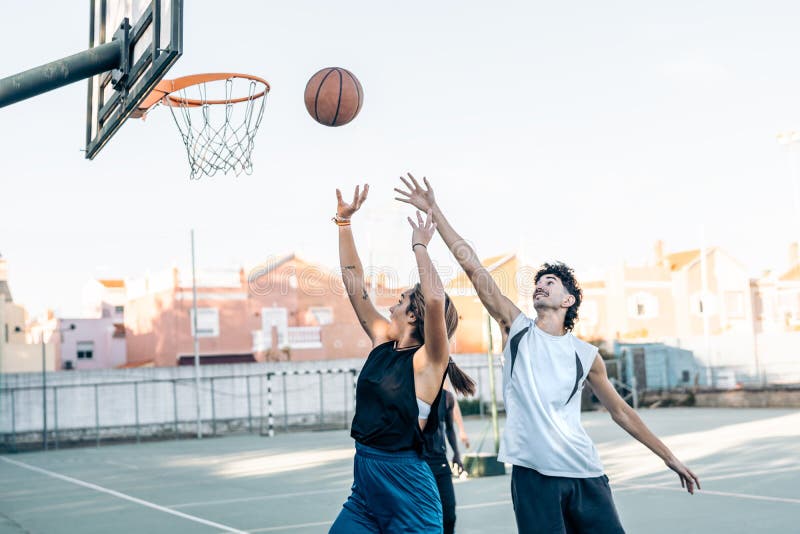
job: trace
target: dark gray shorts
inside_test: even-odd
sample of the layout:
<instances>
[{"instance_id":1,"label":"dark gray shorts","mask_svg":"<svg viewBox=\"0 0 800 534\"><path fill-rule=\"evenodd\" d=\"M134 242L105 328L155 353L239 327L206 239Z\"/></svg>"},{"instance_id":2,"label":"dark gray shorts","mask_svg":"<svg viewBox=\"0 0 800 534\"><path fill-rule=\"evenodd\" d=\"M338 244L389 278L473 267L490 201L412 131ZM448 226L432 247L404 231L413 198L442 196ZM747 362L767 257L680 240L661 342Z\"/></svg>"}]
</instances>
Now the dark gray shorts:
<instances>
[{"instance_id":1,"label":"dark gray shorts","mask_svg":"<svg viewBox=\"0 0 800 534\"><path fill-rule=\"evenodd\" d=\"M518 530L519 534L560 533L624 534L613 500L607 477L581 478L552 477L543 475L532 469L514 465L512 472L511 492Z\"/></svg>"}]
</instances>

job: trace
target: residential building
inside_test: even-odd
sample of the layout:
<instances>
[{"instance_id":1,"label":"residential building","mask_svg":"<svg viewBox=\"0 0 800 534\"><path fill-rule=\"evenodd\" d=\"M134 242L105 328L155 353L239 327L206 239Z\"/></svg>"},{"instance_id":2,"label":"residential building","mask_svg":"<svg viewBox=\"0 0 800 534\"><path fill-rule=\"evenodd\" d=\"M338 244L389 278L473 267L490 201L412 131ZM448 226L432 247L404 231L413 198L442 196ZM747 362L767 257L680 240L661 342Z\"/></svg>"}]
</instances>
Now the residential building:
<instances>
[{"instance_id":1,"label":"residential building","mask_svg":"<svg viewBox=\"0 0 800 534\"><path fill-rule=\"evenodd\" d=\"M8 261L0 255L0 374L31 372L41 372L43 368L48 371L56 370L55 355L55 348L47 331L32 339L28 326L29 319L26 309L20 304L14 302L9 283ZM44 343L41 342L44 334Z\"/></svg>"},{"instance_id":2,"label":"residential building","mask_svg":"<svg viewBox=\"0 0 800 534\"><path fill-rule=\"evenodd\" d=\"M345 292L339 275L301 259L294 254L274 258L250 270L200 271L197 277L197 328L200 360L202 364L282 360L303 360L349 358L369 354L370 342L358 323ZM147 277L128 284L129 298L125 311L125 323L128 365L172 366L192 363L194 352L193 296L191 275L174 268L170 273ZM379 309L386 310L397 300L400 289L385 286L379 281L369 287Z\"/></svg>"}]
</instances>

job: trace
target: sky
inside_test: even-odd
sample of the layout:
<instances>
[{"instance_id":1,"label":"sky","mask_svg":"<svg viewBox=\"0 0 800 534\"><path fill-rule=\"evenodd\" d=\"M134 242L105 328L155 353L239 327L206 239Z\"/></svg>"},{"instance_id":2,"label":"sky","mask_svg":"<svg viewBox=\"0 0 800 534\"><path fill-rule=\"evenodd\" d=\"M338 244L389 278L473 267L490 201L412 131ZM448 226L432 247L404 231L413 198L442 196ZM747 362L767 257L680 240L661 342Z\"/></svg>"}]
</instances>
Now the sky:
<instances>
[{"instance_id":1,"label":"sky","mask_svg":"<svg viewBox=\"0 0 800 534\"><path fill-rule=\"evenodd\" d=\"M303 258L334 269L338 264L337 229L330 221L336 207L335 187L350 191L358 183L370 183L370 197L352 225L365 263L395 268L402 280L414 281L407 207L392 200L402 172L428 177L451 224L485 256L521 250L534 262L557 258L572 265L585 280L622 264L651 262L654 241L662 239L668 252L699 247L702 233L706 244L725 248L754 276L766 269L786 269L789 243L800 239L800 214L795 199L797 155L776 143L777 133L800 128L800 72L797 68L799 3L789 1L559 2L429 2L321 1L261 2L192 0L185 2L184 53L167 77L217 71L246 72L265 77L272 87L253 156L254 173L190 181L184 148L167 109L155 109L145 121L129 121L93 161L85 160L86 82L80 82L1 109L0 252L8 261L13 298L35 314L48 307L65 317L80 315L82 287L92 277L125 278L190 264L189 229L195 228L198 265L202 270L254 265L273 255L294 251ZM12 2L5 6L0 39L0 78L87 48L89 2L38 2ZM359 78L365 93L362 113L348 126L328 128L315 123L304 110L303 93L307 78L327 65L347 68ZM429 249L436 263L453 271L447 248L436 240Z\"/></svg>"}]
</instances>

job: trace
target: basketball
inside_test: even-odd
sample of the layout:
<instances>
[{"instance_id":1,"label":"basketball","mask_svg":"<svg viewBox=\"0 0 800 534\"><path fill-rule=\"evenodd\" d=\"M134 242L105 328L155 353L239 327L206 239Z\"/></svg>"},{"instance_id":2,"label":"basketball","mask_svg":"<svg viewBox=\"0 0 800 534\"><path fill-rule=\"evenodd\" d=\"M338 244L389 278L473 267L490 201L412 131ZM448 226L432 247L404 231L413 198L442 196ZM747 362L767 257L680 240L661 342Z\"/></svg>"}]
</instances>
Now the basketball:
<instances>
[{"instance_id":1,"label":"basketball","mask_svg":"<svg viewBox=\"0 0 800 534\"><path fill-rule=\"evenodd\" d=\"M326 126L340 126L349 123L358 115L363 103L363 89L357 78L348 70L336 67L328 67L320 70L311 77L306 86L304 98L307 111L317 122Z\"/></svg>"}]
</instances>

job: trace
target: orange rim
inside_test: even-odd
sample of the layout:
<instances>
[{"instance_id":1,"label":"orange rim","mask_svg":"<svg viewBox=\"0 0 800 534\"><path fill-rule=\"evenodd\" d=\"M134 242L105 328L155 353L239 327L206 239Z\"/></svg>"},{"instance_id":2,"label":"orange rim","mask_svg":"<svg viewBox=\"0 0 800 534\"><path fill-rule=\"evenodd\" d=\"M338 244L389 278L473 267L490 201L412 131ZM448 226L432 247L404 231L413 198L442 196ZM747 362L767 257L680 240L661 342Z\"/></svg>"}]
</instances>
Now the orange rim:
<instances>
[{"instance_id":1,"label":"orange rim","mask_svg":"<svg viewBox=\"0 0 800 534\"><path fill-rule=\"evenodd\" d=\"M268 82L262 78L253 75L238 73L206 73L186 76L170 80L164 80L160 81L138 108L143 113L160 102L165 105L172 106L199 107L205 105L215 105L234 104L264 97L271 90ZM254 81L264 85L264 90L252 96L247 96L233 99L213 100L204 100L176 97L171 94L191 86L213 81L226 80L231 78L240 78Z\"/></svg>"}]
</instances>

